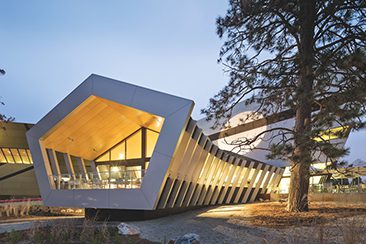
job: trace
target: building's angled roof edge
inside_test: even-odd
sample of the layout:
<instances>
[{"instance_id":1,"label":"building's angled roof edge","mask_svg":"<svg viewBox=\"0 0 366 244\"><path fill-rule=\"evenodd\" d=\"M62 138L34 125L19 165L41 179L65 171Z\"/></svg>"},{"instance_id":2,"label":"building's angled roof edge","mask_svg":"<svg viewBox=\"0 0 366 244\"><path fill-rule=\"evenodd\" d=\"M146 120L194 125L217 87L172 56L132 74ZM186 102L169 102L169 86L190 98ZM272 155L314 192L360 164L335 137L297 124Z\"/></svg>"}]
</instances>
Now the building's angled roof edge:
<instances>
[{"instance_id":1,"label":"building's angled roof edge","mask_svg":"<svg viewBox=\"0 0 366 244\"><path fill-rule=\"evenodd\" d=\"M275 163L265 162L258 160L254 158L248 157L244 155L240 154L220 148L219 146L218 149L224 153L234 157L244 159L247 161L255 162L259 163L276 167L281 168L283 168L287 166L284 162L282 163ZM201 129L203 134L212 142L214 141L210 139L209 135L205 134L204 132L197 122L197 120L195 120L191 117L190 119L195 122L196 122L197 127Z\"/></svg>"},{"instance_id":2,"label":"building's angled roof edge","mask_svg":"<svg viewBox=\"0 0 366 244\"><path fill-rule=\"evenodd\" d=\"M98 77L111 80L112 81L122 83L147 90L159 93L173 97L180 99L186 100L194 103L195 102L191 99L184 97L183 97L166 92L161 91L151 88L139 85L134 84L126 81L113 78L112 78L98 74L94 73L93 73L86 79L94 77Z\"/></svg>"}]
</instances>

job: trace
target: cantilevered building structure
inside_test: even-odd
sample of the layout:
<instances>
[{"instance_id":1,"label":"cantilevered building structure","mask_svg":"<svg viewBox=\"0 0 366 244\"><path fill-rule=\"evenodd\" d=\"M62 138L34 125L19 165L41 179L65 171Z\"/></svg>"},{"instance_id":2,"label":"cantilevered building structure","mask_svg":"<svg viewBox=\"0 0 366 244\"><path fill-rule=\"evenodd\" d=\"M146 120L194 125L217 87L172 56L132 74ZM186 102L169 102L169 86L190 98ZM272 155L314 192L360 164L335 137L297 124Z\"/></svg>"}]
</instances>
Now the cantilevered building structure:
<instances>
[{"instance_id":1,"label":"cantilevered building structure","mask_svg":"<svg viewBox=\"0 0 366 244\"><path fill-rule=\"evenodd\" d=\"M187 99L136 86L96 75L92 75L79 86L27 132L28 143L32 154L35 171L41 195L45 204L49 206L64 206L86 208L86 214L95 214L98 210L101 215L106 214L110 217L121 211L143 210L157 215L199 206L252 202L260 196L269 192L278 185L285 168L276 166L222 149L215 145L195 121L190 116L195 102Z\"/></svg>"}]
</instances>

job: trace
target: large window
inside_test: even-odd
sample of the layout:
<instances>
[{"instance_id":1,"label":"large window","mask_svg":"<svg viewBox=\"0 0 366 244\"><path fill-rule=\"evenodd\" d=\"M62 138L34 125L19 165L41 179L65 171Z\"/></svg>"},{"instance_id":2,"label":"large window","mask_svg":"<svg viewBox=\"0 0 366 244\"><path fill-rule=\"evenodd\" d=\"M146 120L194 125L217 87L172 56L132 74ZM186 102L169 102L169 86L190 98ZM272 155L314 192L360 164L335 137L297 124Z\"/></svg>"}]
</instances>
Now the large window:
<instances>
[{"instance_id":1,"label":"large window","mask_svg":"<svg viewBox=\"0 0 366 244\"><path fill-rule=\"evenodd\" d=\"M142 134L140 129L139 131L130 136L126 141L126 158L129 159L135 159L142 158Z\"/></svg>"},{"instance_id":2,"label":"large window","mask_svg":"<svg viewBox=\"0 0 366 244\"><path fill-rule=\"evenodd\" d=\"M111 150L111 160L122 160L126 159L126 144L124 140L122 143L121 143Z\"/></svg>"},{"instance_id":3,"label":"large window","mask_svg":"<svg viewBox=\"0 0 366 244\"><path fill-rule=\"evenodd\" d=\"M129 161L128 160L144 159L145 164L152 155L158 139L159 133L146 128L141 128L133 133L129 136L98 157L97 157L95 161L98 162Z\"/></svg>"},{"instance_id":4,"label":"large window","mask_svg":"<svg viewBox=\"0 0 366 244\"><path fill-rule=\"evenodd\" d=\"M99 156L95 160L91 161L83 159L76 160L72 155L70 155L73 166L76 175L72 175L68 171L64 153L56 152L57 160L62 177L54 173L51 177L55 183L55 189L107 189L130 188L140 188L144 176L158 139L159 133L146 128L140 128ZM84 167L87 174L84 178L83 170L79 167ZM15 155L21 158L23 152L20 152ZM6 158L5 154L1 157Z\"/></svg>"},{"instance_id":5,"label":"large window","mask_svg":"<svg viewBox=\"0 0 366 244\"><path fill-rule=\"evenodd\" d=\"M136 131L104 153L95 159L95 161L99 176L102 180L107 181L111 188L116 187L136 188L140 187L141 180L146 171L151 157L158 139L159 133L146 128L141 128Z\"/></svg>"},{"instance_id":6,"label":"large window","mask_svg":"<svg viewBox=\"0 0 366 244\"><path fill-rule=\"evenodd\" d=\"M159 136L160 135L156 132L151 130L147 130L146 133L147 138L146 139L146 157L151 157L156 144Z\"/></svg>"},{"instance_id":7,"label":"large window","mask_svg":"<svg viewBox=\"0 0 366 244\"><path fill-rule=\"evenodd\" d=\"M7 163L26 164L31 164L33 163L29 149L6 148L0 148L0 163Z\"/></svg>"}]
</instances>

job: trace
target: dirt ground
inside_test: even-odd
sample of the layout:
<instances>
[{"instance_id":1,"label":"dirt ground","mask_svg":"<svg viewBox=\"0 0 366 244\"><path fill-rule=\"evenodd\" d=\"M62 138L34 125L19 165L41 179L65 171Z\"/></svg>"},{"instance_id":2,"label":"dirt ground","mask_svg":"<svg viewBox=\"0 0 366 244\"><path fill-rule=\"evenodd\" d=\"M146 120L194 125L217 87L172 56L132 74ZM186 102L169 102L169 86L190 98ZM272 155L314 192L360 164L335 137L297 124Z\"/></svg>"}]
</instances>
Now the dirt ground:
<instances>
[{"instance_id":1,"label":"dirt ground","mask_svg":"<svg viewBox=\"0 0 366 244\"><path fill-rule=\"evenodd\" d=\"M350 204L326 202L310 203L308 212L298 213L290 213L286 211L286 203L276 202L264 203L240 205L223 206L209 210L201 215L207 217L217 217L219 216L237 218L247 221L248 224L264 227L278 228L282 228L294 226L311 226L315 224L326 224L340 218L346 218L364 215L366 218L366 204Z\"/></svg>"},{"instance_id":2,"label":"dirt ground","mask_svg":"<svg viewBox=\"0 0 366 244\"><path fill-rule=\"evenodd\" d=\"M270 202L272 203L259 203L236 205L229 205L190 211L185 213L148 221L130 222L140 228L143 238L159 242L166 240L170 240L187 233L195 233L201 236L201 243L304 243L366 243L366 203L358 205L353 204L316 203L310 204L310 211L305 213L292 214L285 211L286 203Z\"/></svg>"}]
</instances>

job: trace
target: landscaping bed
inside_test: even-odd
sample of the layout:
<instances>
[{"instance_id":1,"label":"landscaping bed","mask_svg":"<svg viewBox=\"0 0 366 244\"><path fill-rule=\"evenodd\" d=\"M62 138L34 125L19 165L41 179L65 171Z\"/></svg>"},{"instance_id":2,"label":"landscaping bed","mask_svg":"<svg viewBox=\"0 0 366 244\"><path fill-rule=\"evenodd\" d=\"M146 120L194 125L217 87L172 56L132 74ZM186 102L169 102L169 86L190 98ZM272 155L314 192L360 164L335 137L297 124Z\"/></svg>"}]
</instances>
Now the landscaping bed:
<instances>
[{"instance_id":1,"label":"landscaping bed","mask_svg":"<svg viewBox=\"0 0 366 244\"><path fill-rule=\"evenodd\" d=\"M26 219L50 216L84 216L84 209L71 208L55 207L49 207L42 205L32 205L27 202L22 203L18 203L4 204L0 205L0 223L6 221Z\"/></svg>"},{"instance_id":2,"label":"landscaping bed","mask_svg":"<svg viewBox=\"0 0 366 244\"><path fill-rule=\"evenodd\" d=\"M155 243L147 240L142 239L138 236L123 236L119 234L117 227L106 223L100 223L90 220L86 220L80 221L76 219L70 219L66 220L58 220L51 225L46 226L40 223L35 222L30 230L14 231L7 233L0 234L0 243L21 243L25 244L32 243L53 243L57 244L68 243L73 243L77 244L86 243L123 243L132 244L137 243L148 244Z\"/></svg>"}]
</instances>

